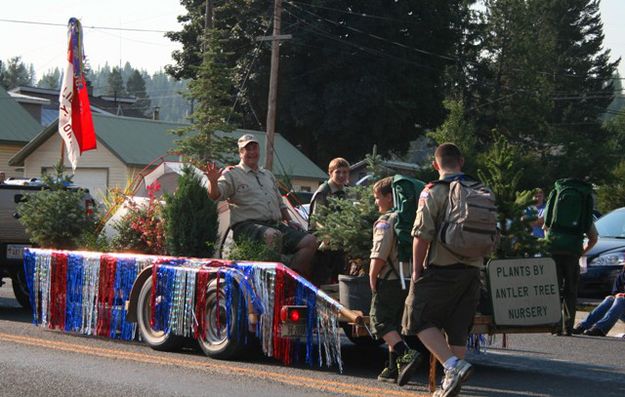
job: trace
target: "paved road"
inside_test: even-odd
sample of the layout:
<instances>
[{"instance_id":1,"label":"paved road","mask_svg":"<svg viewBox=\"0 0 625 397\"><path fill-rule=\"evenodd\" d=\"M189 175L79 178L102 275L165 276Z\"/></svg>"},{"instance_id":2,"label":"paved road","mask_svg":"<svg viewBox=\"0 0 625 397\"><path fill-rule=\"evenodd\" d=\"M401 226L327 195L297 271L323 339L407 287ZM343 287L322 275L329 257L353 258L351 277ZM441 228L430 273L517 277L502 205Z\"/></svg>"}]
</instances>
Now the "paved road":
<instances>
[{"instance_id":1,"label":"paved road","mask_svg":"<svg viewBox=\"0 0 625 397\"><path fill-rule=\"evenodd\" d=\"M425 369L421 370L407 387L402 388L378 383L374 379L385 356L382 348L362 349L346 342L343 351L345 373L339 375L335 369L310 369L304 366L285 367L270 359L256 355L243 362L225 362L208 359L191 347L179 353L163 353L154 351L139 343L120 342L65 334L36 327L30 324L30 314L19 309L6 286L0 289L0 396L107 396L116 395L144 397L171 396L314 396L331 395L376 396L412 396L427 395ZM539 334L535 335L510 335L507 340L508 348L492 347L486 353L469 355L469 360L476 365L475 375L463 389L463 396L624 396L625 392L625 340L616 338L562 337ZM501 346L501 336L493 345Z\"/></svg>"}]
</instances>

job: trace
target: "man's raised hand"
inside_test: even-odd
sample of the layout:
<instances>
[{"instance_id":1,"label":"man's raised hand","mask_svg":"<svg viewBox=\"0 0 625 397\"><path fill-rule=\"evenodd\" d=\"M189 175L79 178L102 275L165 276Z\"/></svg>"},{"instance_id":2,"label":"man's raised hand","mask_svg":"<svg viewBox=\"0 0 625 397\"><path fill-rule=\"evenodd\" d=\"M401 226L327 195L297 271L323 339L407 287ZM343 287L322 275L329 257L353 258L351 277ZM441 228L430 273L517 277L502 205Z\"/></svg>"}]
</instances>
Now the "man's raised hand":
<instances>
[{"instance_id":1,"label":"man's raised hand","mask_svg":"<svg viewBox=\"0 0 625 397\"><path fill-rule=\"evenodd\" d=\"M221 175L223 171L223 169L218 167L214 162L209 162L204 165L203 170L204 173L210 181L217 181Z\"/></svg>"}]
</instances>

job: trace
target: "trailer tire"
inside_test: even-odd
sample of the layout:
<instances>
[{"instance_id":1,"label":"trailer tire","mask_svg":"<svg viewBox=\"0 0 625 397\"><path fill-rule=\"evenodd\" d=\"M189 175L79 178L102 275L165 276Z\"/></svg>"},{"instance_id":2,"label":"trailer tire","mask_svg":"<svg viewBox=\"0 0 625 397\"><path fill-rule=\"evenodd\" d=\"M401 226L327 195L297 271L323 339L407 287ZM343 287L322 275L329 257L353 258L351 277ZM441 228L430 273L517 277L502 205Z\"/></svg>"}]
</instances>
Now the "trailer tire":
<instances>
[{"instance_id":1,"label":"trailer tire","mask_svg":"<svg viewBox=\"0 0 625 397\"><path fill-rule=\"evenodd\" d=\"M152 275L145 281L140 291L137 304L137 323L142 340L148 344L152 349L160 351L175 351L181 348L184 342L184 337L170 334L163 331L153 329L150 323L151 313Z\"/></svg>"},{"instance_id":2,"label":"trailer tire","mask_svg":"<svg viewBox=\"0 0 625 397\"><path fill-rule=\"evenodd\" d=\"M12 286L15 297L19 304L25 309L31 309L30 298L29 292L26 280L25 272L23 266L19 266L21 267L14 272L11 278L12 282Z\"/></svg>"},{"instance_id":3,"label":"trailer tire","mask_svg":"<svg viewBox=\"0 0 625 397\"><path fill-rule=\"evenodd\" d=\"M230 338L226 328L226 295L223 286L225 282L224 279L220 279L220 288L218 289L216 280L212 280L209 284L206 291L206 333L197 339L198 344L204 353L211 358L227 360L236 358L242 354L245 347L245 343L240 338L236 331L239 327L237 314L239 305L245 303L239 301L240 294L237 285L233 283L233 287L230 311ZM219 313L219 328L216 320ZM217 310L217 302L219 305L219 310Z\"/></svg>"}]
</instances>

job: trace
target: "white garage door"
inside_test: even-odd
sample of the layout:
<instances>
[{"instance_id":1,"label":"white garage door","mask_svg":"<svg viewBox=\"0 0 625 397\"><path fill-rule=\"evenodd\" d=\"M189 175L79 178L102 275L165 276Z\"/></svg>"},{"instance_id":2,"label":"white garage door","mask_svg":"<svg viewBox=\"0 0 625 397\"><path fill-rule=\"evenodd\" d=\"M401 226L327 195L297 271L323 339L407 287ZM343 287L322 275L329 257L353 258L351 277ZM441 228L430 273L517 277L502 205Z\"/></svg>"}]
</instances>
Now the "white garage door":
<instances>
[{"instance_id":1,"label":"white garage door","mask_svg":"<svg viewBox=\"0 0 625 397\"><path fill-rule=\"evenodd\" d=\"M98 169L91 168L85 169L77 168L72 181L78 186L89 189L92 196L98 201L102 201L102 197L104 197L108 188L108 168Z\"/></svg>"},{"instance_id":2,"label":"white garage door","mask_svg":"<svg viewBox=\"0 0 625 397\"><path fill-rule=\"evenodd\" d=\"M101 202L105 194L108 187L108 168L79 168L76 169L72 180L74 184L80 187L87 188L94 199ZM48 168L45 171L49 173L54 173L53 169ZM66 174L71 175L71 168L65 170Z\"/></svg>"}]
</instances>

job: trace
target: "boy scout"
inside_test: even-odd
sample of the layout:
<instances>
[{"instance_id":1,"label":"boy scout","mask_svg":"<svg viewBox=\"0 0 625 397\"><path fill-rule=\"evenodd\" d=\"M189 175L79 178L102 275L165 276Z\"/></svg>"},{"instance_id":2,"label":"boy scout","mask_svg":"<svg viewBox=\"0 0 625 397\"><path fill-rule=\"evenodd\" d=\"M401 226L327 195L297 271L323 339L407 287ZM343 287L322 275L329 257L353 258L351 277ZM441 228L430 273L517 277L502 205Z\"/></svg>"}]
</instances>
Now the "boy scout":
<instances>
[{"instance_id":1,"label":"boy scout","mask_svg":"<svg viewBox=\"0 0 625 397\"><path fill-rule=\"evenodd\" d=\"M392 177L387 177L377 182L373 187L373 192L378 210L382 214L373 226L373 242L369 274L372 293L371 309L370 314L374 332L378 338L382 338L387 343L389 350L389 359L388 366L378 375L378 380L386 382L396 382L401 386L407 383L416 368L419 353L406 345L399 333L404 305L407 292L401 288L398 270L393 266L398 266L396 238L393 228L396 216L391 210L393 206Z\"/></svg>"},{"instance_id":2,"label":"boy scout","mask_svg":"<svg viewBox=\"0 0 625 397\"><path fill-rule=\"evenodd\" d=\"M449 185L444 183L431 183L421 192L413 230L413 269L410 288L406 302L403 320L403 333L407 335L416 334L423 343L444 367L445 375L441 387L433 395L437 397L455 396L460 392L461 384L467 380L472 372L472 366L463 359L466 351L466 341L479 299L480 283L480 268L483 262L481 257L469 259L455 255L437 239L437 234L441 227L448 201ZM464 160L458 147L452 143L444 143L437 147L433 166L438 171L441 181L451 181L457 179L469 179L462 171Z\"/></svg>"}]
</instances>

